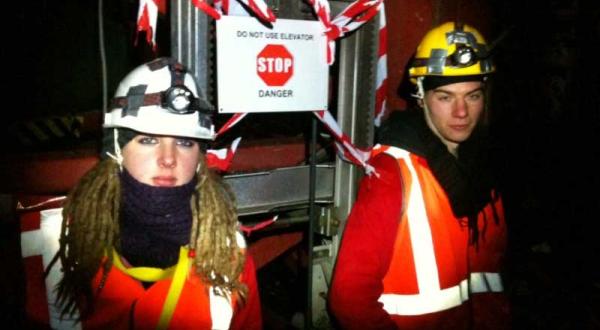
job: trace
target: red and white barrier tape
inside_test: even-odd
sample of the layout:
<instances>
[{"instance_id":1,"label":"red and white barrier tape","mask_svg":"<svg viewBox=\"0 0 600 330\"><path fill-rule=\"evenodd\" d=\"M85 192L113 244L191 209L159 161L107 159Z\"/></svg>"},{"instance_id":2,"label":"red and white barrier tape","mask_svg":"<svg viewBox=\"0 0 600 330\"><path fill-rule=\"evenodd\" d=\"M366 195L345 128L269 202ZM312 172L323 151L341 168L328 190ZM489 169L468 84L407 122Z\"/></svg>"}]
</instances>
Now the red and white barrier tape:
<instances>
[{"instance_id":1,"label":"red and white barrier tape","mask_svg":"<svg viewBox=\"0 0 600 330\"><path fill-rule=\"evenodd\" d=\"M276 17L263 0L215 0L214 3L215 8L225 15L240 16L248 16L247 10L239 3L242 3L254 13L259 19L263 21L272 23L276 21Z\"/></svg>"},{"instance_id":2,"label":"red and white barrier tape","mask_svg":"<svg viewBox=\"0 0 600 330\"><path fill-rule=\"evenodd\" d=\"M214 19L216 20L220 19L221 15L216 9L205 1L203 0L191 0L192 4L197 8L201 10L206 14L210 16Z\"/></svg>"},{"instance_id":3,"label":"red and white barrier tape","mask_svg":"<svg viewBox=\"0 0 600 330\"><path fill-rule=\"evenodd\" d=\"M139 3L137 19L137 32L146 31L146 42L151 45L153 49L156 49L156 43L155 39L158 13L160 9L166 8L165 0L140 0ZM220 19L222 13L227 15L231 12L242 13L246 12L243 6L242 6L234 0L214 0L214 7L204 0L190 0L193 5L216 20ZM245 5L260 19L266 22L272 23L276 21L276 17L263 0L237 0Z\"/></svg>"},{"instance_id":4,"label":"red and white barrier tape","mask_svg":"<svg viewBox=\"0 0 600 330\"><path fill-rule=\"evenodd\" d=\"M221 127L217 133L217 137L221 135L234 126L242 120L248 113L236 113Z\"/></svg>"},{"instance_id":5,"label":"red and white barrier tape","mask_svg":"<svg viewBox=\"0 0 600 330\"><path fill-rule=\"evenodd\" d=\"M241 140L241 137L239 137L234 140L229 148L217 149L208 149L206 153L206 162L208 167L213 169L217 169L221 171L227 171L231 164L236 151Z\"/></svg>"},{"instance_id":6,"label":"red and white barrier tape","mask_svg":"<svg viewBox=\"0 0 600 330\"><path fill-rule=\"evenodd\" d=\"M44 201L31 205L24 205L20 202L22 201L17 201L17 204L16 209L22 211L30 210L33 209L46 206L51 204L54 205L53 203L60 202L66 200L66 196L60 196L56 197L50 198Z\"/></svg>"},{"instance_id":7,"label":"red and white barrier tape","mask_svg":"<svg viewBox=\"0 0 600 330\"><path fill-rule=\"evenodd\" d=\"M275 223L278 218L278 215L273 217L272 218L261 222L255 225L251 226L240 225L240 230L249 236L252 232L263 229L264 228L274 223Z\"/></svg>"},{"instance_id":8,"label":"red and white barrier tape","mask_svg":"<svg viewBox=\"0 0 600 330\"><path fill-rule=\"evenodd\" d=\"M376 80L375 111L374 126L379 127L383 118L385 117L386 111L387 76L387 29L385 11L383 3L380 9L379 24L379 32L378 36L379 40L378 59L377 65Z\"/></svg>"},{"instance_id":9,"label":"red and white barrier tape","mask_svg":"<svg viewBox=\"0 0 600 330\"><path fill-rule=\"evenodd\" d=\"M306 0L313 8L319 20L323 26L328 39L327 56L327 63L331 65L334 61L335 57L335 41L347 33L357 29L376 15L383 6L383 0L358 0L348 6L335 18L331 21L330 14L330 8L328 0Z\"/></svg>"},{"instance_id":10,"label":"red and white barrier tape","mask_svg":"<svg viewBox=\"0 0 600 330\"><path fill-rule=\"evenodd\" d=\"M146 32L146 39L147 43L151 45L154 50L156 48L155 35L156 29L156 25L158 13L158 8L157 3L153 0L140 0L139 5L137 19L137 33L144 31ZM135 42L137 43L137 38L135 38Z\"/></svg>"},{"instance_id":11,"label":"red and white barrier tape","mask_svg":"<svg viewBox=\"0 0 600 330\"><path fill-rule=\"evenodd\" d=\"M353 145L347 135L342 132L338 124L330 113L325 110L313 112L325 125L328 130L332 133L336 141L336 148L340 157L344 160L360 166L364 167L367 174L372 173L374 169L368 163L371 152L370 150L364 150Z\"/></svg>"}]
</instances>

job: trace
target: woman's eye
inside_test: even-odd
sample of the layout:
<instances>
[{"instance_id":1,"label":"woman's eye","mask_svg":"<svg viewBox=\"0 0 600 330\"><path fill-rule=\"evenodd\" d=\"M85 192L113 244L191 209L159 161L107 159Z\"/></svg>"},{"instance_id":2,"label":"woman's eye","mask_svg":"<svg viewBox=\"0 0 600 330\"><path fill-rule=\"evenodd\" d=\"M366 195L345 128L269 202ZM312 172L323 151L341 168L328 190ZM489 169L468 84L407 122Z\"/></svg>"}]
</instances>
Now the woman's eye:
<instances>
[{"instance_id":1,"label":"woman's eye","mask_svg":"<svg viewBox=\"0 0 600 330\"><path fill-rule=\"evenodd\" d=\"M153 137L145 136L143 136L138 138L138 143L146 145L149 145L158 143L157 139Z\"/></svg>"},{"instance_id":2,"label":"woman's eye","mask_svg":"<svg viewBox=\"0 0 600 330\"><path fill-rule=\"evenodd\" d=\"M177 142L177 145L185 147L193 147L196 143L194 140L190 139L177 139L176 144Z\"/></svg>"}]
</instances>

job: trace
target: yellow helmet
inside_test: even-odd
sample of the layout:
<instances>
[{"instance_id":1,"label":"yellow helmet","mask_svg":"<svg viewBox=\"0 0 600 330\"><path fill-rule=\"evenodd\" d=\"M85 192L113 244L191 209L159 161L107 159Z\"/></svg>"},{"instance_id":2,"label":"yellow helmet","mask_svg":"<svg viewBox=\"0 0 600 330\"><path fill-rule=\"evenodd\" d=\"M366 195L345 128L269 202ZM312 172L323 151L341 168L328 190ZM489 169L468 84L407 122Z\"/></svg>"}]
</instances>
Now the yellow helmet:
<instances>
[{"instance_id":1,"label":"yellow helmet","mask_svg":"<svg viewBox=\"0 0 600 330\"><path fill-rule=\"evenodd\" d=\"M409 75L413 83L416 83L416 78L424 76L456 76L485 75L494 72L495 69L489 57L488 47L482 35L474 28L468 25L457 25L453 22L447 22L429 31L418 46L414 59L409 68Z\"/></svg>"}]
</instances>

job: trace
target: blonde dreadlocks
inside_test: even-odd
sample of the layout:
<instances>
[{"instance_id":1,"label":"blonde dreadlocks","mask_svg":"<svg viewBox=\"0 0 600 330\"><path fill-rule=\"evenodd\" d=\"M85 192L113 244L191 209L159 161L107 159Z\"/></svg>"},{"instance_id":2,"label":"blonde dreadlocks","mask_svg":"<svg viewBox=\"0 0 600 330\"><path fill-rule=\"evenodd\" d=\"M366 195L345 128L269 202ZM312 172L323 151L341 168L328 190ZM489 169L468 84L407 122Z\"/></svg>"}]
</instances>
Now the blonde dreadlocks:
<instances>
[{"instance_id":1,"label":"blonde dreadlocks","mask_svg":"<svg viewBox=\"0 0 600 330\"><path fill-rule=\"evenodd\" d=\"M118 165L113 159L104 159L87 173L70 192L64 208L59 250L55 259L59 258L62 263L64 275L58 286L58 302L62 307L62 313L73 315L79 306L82 318L93 309L93 295L91 283L102 264L102 283L106 279L112 266L112 259L108 258L102 263L106 253L114 248L120 251L119 212L121 200L121 191ZM247 287L239 280L245 260L244 253L237 243L237 218L234 195L216 174L208 169L201 154L199 162L198 182L191 199L192 217L192 224L189 247L196 252L193 261L198 276L218 293L224 295L237 294L243 301L247 293ZM102 289L101 284L97 291Z\"/></svg>"}]
</instances>

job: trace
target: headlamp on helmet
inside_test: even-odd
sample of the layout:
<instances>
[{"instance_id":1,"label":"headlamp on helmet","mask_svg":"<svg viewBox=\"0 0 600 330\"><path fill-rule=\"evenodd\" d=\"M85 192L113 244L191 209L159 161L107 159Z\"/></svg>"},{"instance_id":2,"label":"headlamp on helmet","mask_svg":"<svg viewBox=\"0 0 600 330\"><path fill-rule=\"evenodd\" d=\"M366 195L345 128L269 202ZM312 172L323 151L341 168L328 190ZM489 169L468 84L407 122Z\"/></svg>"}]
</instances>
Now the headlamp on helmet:
<instances>
[{"instance_id":1,"label":"headlamp on helmet","mask_svg":"<svg viewBox=\"0 0 600 330\"><path fill-rule=\"evenodd\" d=\"M456 67L465 67L469 66L474 65L477 60L477 56L474 50L470 46L458 45L456 51L451 55L450 59L452 63L450 64Z\"/></svg>"},{"instance_id":2,"label":"headlamp on helmet","mask_svg":"<svg viewBox=\"0 0 600 330\"><path fill-rule=\"evenodd\" d=\"M166 92L164 92L162 103L164 108L169 109L175 113L182 114L191 113L195 111L192 107L192 103L194 99L193 95L189 89L184 86L174 86L169 88Z\"/></svg>"},{"instance_id":3,"label":"headlamp on helmet","mask_svg":"<svg viewBox=\"0 0 600 330\"><path fill-rule=\"evenodd\" d=\"M116 97L112 99L111 105L111 109L122 108L131 108L136 101L137 100L141 100L141 106L147 106L156 105L174 114L190 114L197 111L207 113L211 111L208 107L204 108L200 106L200 100L194 96L190 89L183 85L169 87L165 92L142 94L129 93L126 97Z\"/></svg>"}]
</instances>

